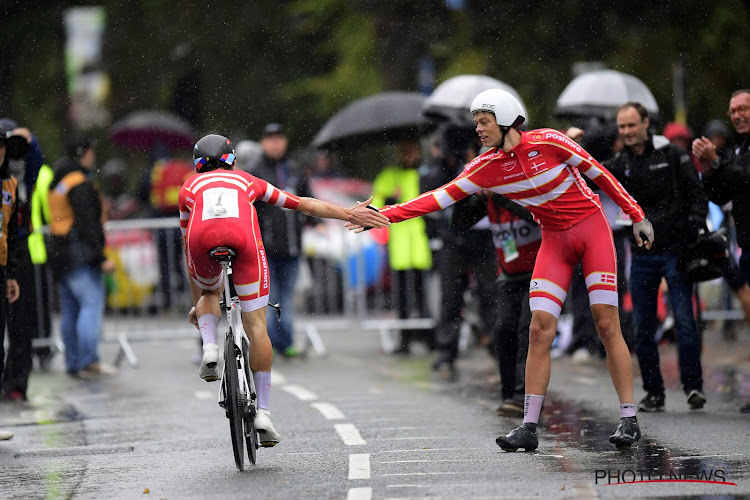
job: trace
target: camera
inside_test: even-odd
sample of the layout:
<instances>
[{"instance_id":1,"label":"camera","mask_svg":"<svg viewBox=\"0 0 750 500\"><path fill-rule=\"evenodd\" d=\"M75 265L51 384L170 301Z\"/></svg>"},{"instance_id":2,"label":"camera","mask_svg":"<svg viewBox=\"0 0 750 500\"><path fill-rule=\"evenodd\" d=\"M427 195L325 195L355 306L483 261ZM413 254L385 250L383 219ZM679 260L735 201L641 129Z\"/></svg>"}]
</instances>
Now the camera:
<instances>
[{"instance_id":1,"label":"camera","mask_svg":"<svg viewBox=\"0 0 750 500\"><path fill-rule=\"evenodd\" d=\"M29 148L29 144L24 136L16 135L11 135L6 138L6 155L11 160L21 159L25 158Z\"/></svg>"}]
</instances>

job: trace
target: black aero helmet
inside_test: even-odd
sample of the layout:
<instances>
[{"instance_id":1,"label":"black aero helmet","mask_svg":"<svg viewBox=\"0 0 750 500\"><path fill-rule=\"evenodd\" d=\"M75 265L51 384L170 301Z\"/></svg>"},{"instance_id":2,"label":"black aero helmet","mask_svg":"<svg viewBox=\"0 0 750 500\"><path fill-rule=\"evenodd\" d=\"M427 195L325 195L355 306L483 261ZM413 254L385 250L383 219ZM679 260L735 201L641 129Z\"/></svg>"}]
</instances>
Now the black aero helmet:
<instances>
[{"instance_id":1,"label":"black aero helmet","mask_svg":"<svg viewBox=\"0 0 750 500\"><path fill-rule=\"evenodd\" d=\"M224 163L231 166L235 160L234 149L229 139L223 136L214 134L203 136L195 145L193 151L193 159L195 168L199 173L205 164L213 164Z\"/></svg>"}]
</instances>

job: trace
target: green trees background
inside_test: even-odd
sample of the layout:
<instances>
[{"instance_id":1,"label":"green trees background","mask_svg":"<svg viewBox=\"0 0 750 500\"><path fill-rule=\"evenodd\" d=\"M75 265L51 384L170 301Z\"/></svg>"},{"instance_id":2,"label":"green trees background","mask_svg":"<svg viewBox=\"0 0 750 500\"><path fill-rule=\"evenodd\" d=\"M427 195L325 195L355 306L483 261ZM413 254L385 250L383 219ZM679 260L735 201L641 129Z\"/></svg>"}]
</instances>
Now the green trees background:
<instances>
[{"instance_id":1,"label":"green trees background","mask_svg":"<svg viewBox=\"0 0 750 500\"><path fill-rule=\"evenodd\" d=\"M688 124L699 132L708 118L724 118L730 92L750 85L750 4L744 0L688 1L632 0L624 3L589 0L562 0L543 2L492 0L296 0L208 1L148 0L77 2L40 0L7 1L0 4L0 116L9 116L30 127L39 137L50 161L62 151L61 142L71 130L67 117L68 102L65 77L63 12L70 6L103 5L107 12L103 65L112 82L109 107L114 119L141 108L171 108L178 82L200 81L200 132L222 132L234 138L257 139L265 122L285 122L293 149L304 147L332 114L352 100L384 90L418 90L417 69L420 57L434 60L436 84L452 76L465 73L487 74L513 86L525 100L534 126L564 126L551 116L557 98L572 77L571 64L581 61L601 61L605 66L637 76L652 90L662 110L662 123L674 117L672 65L680 61L684 66ZM106 143L106 129L92 131L100 137L105 154L127 154Z\"/></svg>"}]
</instances>

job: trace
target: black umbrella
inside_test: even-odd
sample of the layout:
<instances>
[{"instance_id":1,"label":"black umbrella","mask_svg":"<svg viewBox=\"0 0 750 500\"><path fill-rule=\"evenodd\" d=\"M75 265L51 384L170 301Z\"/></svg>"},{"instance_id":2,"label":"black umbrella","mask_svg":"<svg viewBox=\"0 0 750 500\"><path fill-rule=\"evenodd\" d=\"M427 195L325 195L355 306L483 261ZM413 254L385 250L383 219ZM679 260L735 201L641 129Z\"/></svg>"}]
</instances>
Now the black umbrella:
<instances>
[{"instance_id":1,"label":"black umbrella","mask_svg":"<svg viewBox=\"0 0 750 500\"><path fill-rule=\"evenodd\" d=\"M421 113L425 96L415 92L393 91L381 93L354 101L333 115L318 133L311 143L311 147L351 147L368 142L384 142L419 136L419 132L431 126Z\"/></svg>"},{"instance_id":2,"label":"black umbrella","mask_svg":"<svg viewBox=\"0 0 750 500\"><path fill-rule=\"evenodd\" d=\"M150 150L157 144L165 146L172 150L185 149L190 149L198 139L198 134L186 120L174 113L162 110L145 110L132 113L114 123L109 131L109 137L116 144L127 149L142 150Z\"/></svg>"}]
</instances>

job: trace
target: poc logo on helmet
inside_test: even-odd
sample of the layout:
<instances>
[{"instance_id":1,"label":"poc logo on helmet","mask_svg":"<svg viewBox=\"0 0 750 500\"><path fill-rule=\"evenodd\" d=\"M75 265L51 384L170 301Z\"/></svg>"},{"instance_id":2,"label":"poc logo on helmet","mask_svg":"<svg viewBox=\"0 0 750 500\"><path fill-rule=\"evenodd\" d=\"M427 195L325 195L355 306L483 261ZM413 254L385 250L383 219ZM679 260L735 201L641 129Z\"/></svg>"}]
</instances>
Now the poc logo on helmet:
<instances>
[{"instance_id":1,"label":"poc logo on helmet","mask_svg":"<svg viewBox=\"0 0 750 500\"><path fill-rule=\"evenodd\" d=\"M494 110L495 108L496 107L492 104L482 104L481 108L490 109Z\"/></svg>"}]
</instances>

